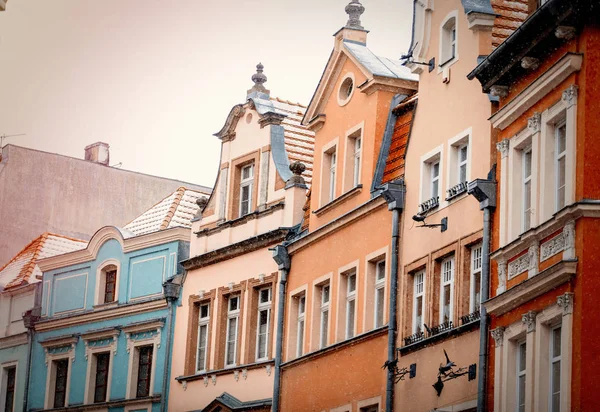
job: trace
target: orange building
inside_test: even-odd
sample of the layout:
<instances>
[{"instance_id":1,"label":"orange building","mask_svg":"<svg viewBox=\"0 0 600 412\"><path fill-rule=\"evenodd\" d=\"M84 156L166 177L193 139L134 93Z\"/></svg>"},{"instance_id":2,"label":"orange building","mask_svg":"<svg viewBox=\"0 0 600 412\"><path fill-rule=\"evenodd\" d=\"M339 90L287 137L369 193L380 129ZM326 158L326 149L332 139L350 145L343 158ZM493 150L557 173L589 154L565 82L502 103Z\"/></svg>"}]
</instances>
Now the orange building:
<instances>
[{"instance_id":1,"label":"orange building","mask_svg":"<svg viewBox=\"0 0 600 412\"><path fill-rule=\"evenodd\" d=\"M596 411L599 405L595 386L599 373L600 351L597 339L600 332L600 313L597 308L597 295L600 285L596 275L600 248L599 236L600 184L596 174L600 150L599 89L600 35L598 2L579 0L546 0L507 40L476 67L468 77L479 79L485 92L492 92L500 97L500 106L490 119L497 134L497 194L499 201L493 224L492 258L494 262L490 298L484 305L491 317L490 367L488 377L488 409L496 411Z\"/></svg>"},{"instance_id":2,"label":"orange building","mask_svg":"<svg viewBox=\"0 0 600 412\"><path fill-rule=\"evenodd\" d=\"M389 182L387 193L397 189L396 194L402 199L403 154L415 100L409 100L417 88L416 77L398 61L376 56L367 46L367 31L361 26L360 16L365 10L358 0L353 0L346 8L349 17L348 23L334 35L334 48L302 122L316 132L313 181L301 232L298 238L285 244L291 260L285 305L283 352L279 395L274 395L274 411L385 411L387 371L381 367L388 360L390 309L391 281L395 257L392 243L392 219L399 216L401 202L391 206L396 212L390 212L380 186ZM392 339L392 357L395 351Z\"/></svg>"}]
</instances>

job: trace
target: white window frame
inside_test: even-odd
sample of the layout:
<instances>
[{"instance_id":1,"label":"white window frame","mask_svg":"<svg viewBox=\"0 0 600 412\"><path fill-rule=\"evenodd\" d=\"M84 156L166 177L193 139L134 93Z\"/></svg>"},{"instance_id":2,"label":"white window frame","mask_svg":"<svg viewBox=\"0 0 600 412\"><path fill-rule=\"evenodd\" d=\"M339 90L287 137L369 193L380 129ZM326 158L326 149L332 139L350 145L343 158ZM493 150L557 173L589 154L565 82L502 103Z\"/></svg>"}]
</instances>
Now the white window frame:
<instances>
[{"instance_id":1,"label":"white window frame","mask_svg":"<svg viewBox=\"0 0 600 412\"><path fill-rule=\"evenodd\" d=\"M226 329L225 352L224 366L227 368L236 366L237 352L238 340L239 342L240 317L241 295L236 294L228 297L227 302L227 316ZM229 328L230 322L235 320L235 330L236 330L234 343L233 348L233 363L228 363L229 353L229 344L230 338L229 334L230 326ZM231 311L231 300L237 298L237 308Z\"/></svg>"},{"instance_id":2,"label":"white window frame","mask_svg":"<svg viewBox=\"0 0 600 412\"><path fill-rule=\"evenodd\" d=\"M532 211L534 203L533 182L534 169L533 168L533 152L532 147L528 147L522 150L521 161L522 162L521 171L521 232L524 232L533 227L532 222ZM525 176L528 153L530 157L530 172L528 176ZM527 184L529 187L529 207L527 210L526 202L527 204L526 191Z\"/></svg>"},{"instance_id":3,"label":"white window frame","mask_svg":"<svg viewBox=\"0 0 600 412\"><path fill-rule=\"evenodd\" d=\"M444 165L444 145L442 144L420 157L421 168L420 175L420 179L421 183L420 188L420 203L424 202L432 198L431 193L432 195L432 165L439 162L440 178L439 176L438 193L434 196L437 196L439 200L439 208L443 207L445 204L441 197L442 182L441 175Z\"/></svg>"},{"instance_id":4,"label":"white window frame","mask_svg":"<svg viewBox=\"0 0 600 412\"><path fill-rule=\"evenodd\" d=\"M456 171L457 175L456 179L457 183L463 183L461 180L461 170L464 165L465 171L465 178L464 182L468 182L468 171L469 155L469 151L468 144L463 144L457 147L457 153L458 157L457 160L458 165ZM463 160L461 160L461 153L464 148L466 151L466 158Z\"/></svg>"},{"instance_id":5,"label":"white window frame","mask_svg":"<svg viewBox=\"0 0 600 412\"><path fill-rule=\"evenodd\" d=\"M268 359L268 353L270 334L271 311L272 301L272 286L267 286L269 287L262 288L258 290L258 300L257 319L256 342L256 360L259 361ZM266 334L264 344L264 350L265 356L261 357L259 356L260 352L260 316L262 311L267 311L267 321ZM268 289L268 301L264 302L261 302L261 292Z\"/></svg>"},{"instance_id":6,"label":"white window frame","mask_svg":"<svg viewBox=\"0 0 600 412\"><path fill-rule=\"evenodd\" d=\"M209 302L203 302L199 304L198 311L198 333L197 337L196 358L196 373L200 373L207 370L208 356L208 345L210 338L210 318L211 306ZM198 355L200 348L201 340L200 342L201 330L204 326L206 329L206 341L203 349L204 353L204 363L200 369L198 363L199 358ZM202 307L207 306L207 316L202 317Z\"/></svg>"},{"instance_id":7,"label":"white window frame","mask_svg":"<svg viewBox=\"0 0 600 412\"><path fill-rule=\"evenodd\" d=\"M374 319L373 323L375 329L383 326L385 322L385 296L386 274L386 258L378 260L375 264L375 272L374 305ZM381 306L381 324L378 323L378 310ZM381 298L380 295L380 291L381 293Z\"/></svg>"},{"instance_id":8,"label":"white window frame","mask_svg":"<svg viewBox=\"0 0 600 412\"><path fill-rule=\"evenodd\" d=\"M331 320L330 317L331 288L331 287L330 283L320 285L321 294L319 328L319 350L328 346L329 338L329 325ZM324 321L325 313L327 313L327 325L324 325ZM328 292L327 295L327 300L325 300L325 293L326 287Z\"/></svg>"},{"instance_id":9,"label":"white window frame","mask_svg":"<svg viewBox=\"0 0 600 412\"><path fill-rule=\"evenodd\" d=\"M119 260L113 259L108 259L99 264L96 271L96 278L95 282L96 288L95 292L94 305L117 305L119 301L119 285L121 270L121 265ZM115 293L115 298L113 302L104 303L104 299L106 280L106 269L110 266L116 266Z\"/></svg>"},{"instance_id":10,"label":"white window frame","mask_svg":"<svg viewBox=\"0 0 600 412\"><path fill-rule=\"evenodd\" d=\"M353 173L353 186L355 187L359 185L360 183L361 159L362 147L362 137L360 136L354 139Z\"/></svg>"},{"instance_id":11,"label":"white window frame","mask_svg":"<svg viewBox=\"0 0 600 412\"><path fill-rule=\"evenodd\" d=\"M329 201L333 201L335 199L336 179L337 157L337 152L335 151L331 153L328 153L330 165L329 166L329 178L328 199Z\"/></svg>"},{"instance_id":12,"label":"white window frame","mask_svg":"<svg viewBox=\"0 0 600 412\"><path fill-rule=\"evenodd\" d=\"M153 394L156 376L155 370L158 357L162 331L164 324L162 321L157 321L146 324L136 325L128 327L124 327L122 330L125 334L127 341L127 350L129 357L127 380L126 399L136 399L139 358L139 348L145 346L153 345L153 357L150 374L150 397ZM156 334L149 334L148 338L135 339L131 339L131 335L137 333L146 331L151 332L156 330Z\"/></svg>"},{"instance_id":13,"label":"white window frame","mask_svg":"<svg viewBox=\"0 0 600 412\"><path fill-rule=\"evenodd\" d=\"M526 356L525 361L524 369L520 371L521 363L521 348L525 347L525 354L527 354L527 343L524 339L516 343L516 363L515 367L516 379L515 378L516 384L515 393L516 411L519 412L519 399L521 394L520 389L519 380L523 377L525 380L523 391L524 389L525 393L523 393L524 405L523 403L524 411L527 407L527 372L528 368Z\"/></svg>"},{"instance_id":14,"label":"white window frame","mask_svg":"<svg viewBox=\"0 0 600 412\"><path fill-rule=\"evenodd\" d=\"M321 153L321 163L320 170L321 176L320 180L321 184L319 195L319 205L321 206L325 205L335 199L336 187L336 177L337 173L334 165L333 170L334 172L332 177L332 157L335 153L335 159L337 164L339 142L339 138L337 137L330 141L323 146Z\"/></svg>"},{"instance_id":15,"label":"white window frame","mask_svg":"<svg viewBox=\"0 0 600 412\"><path fill-rule=\"evenodd\" d=\"M559 377L559 400L563 394L563 389L570 390L570 388L562 388L562 370L563 366L562 361L562 348L564 343L562 340L562 324L558 324L550 328L549 351L549 384L548 393L549 391L548 409L552 412L561 412L561 402L559 401L559 407L558 411L552 410L553 402L553 388L554 384L553 373L553 369L554 363L558 362L560 370ZM555 331L560 329L560 339L561 351L558 355L554 354L554 350L553 339Z\"/></svg>"},{"instance_id":16,"label":"white window frame","mask_svg":"<svg viewBox=\"0 0 600 412\"><path fill-rule=\"evenodd\" d=\"M412 330L413 334L423 330L424 325L425 305L425 296L426 276L426 272L424 269L418 271L414 273L413 278L413 303ZM421 303L421 311L422 315L420 324L417 323L417 317L416 315L418 306L417 301L418 296L422 298ZM419 283L422 290L419 291Z\"/></svg>"},{"instance_id":17,"label":"white window frame","mask_svg":"<svg viewBox=\"0 0 600 412\"><path fill-rule=\"evenodd\" d=\"M15 370L15 385L13 397L13 407L11 412L16 412L17 397L18 379L18 361L10 361L12 362L7 362L0 365L0 370L1 374L0 379L0 406L2 411L5 411L6 407L7 384L8 382L8 370L14 368Z\"/></svg>"},{"instance_id":18,"label":"white window frame","mask_svg":"<svg viewBox=\"0 0 600 412\"><path fill-rule=\"evenodd\" d=\"M67 359L68 363L67 378L65 392L65 407L69 407L69 399L71 383L72 369L75 357L75 349L78 338L71 337L42 343L42 347L44 348L46 353L45 362L47 366L46 385L44 409L53 409L54 395L56 380L56 372L54 362L60 360ZM68 351L54 354L50 353L50 349L53 348L63 347L66 346L70 346Z\"/></svg>"},{"instance_id":19,"label":"white window frame","mask_svg":"<svg viewBox=\"0 0 600 412\"><path fill-rule=\"evenodd\" d=\"M478 244L471 247L470 272L471 277L470 280L470 306L469 310L471 314L472 313L480 309L480 302L476 302L477 291L475 287L475 281L477 276L479 276L480 286L479 296L481 300L481 279L483 258L482 251L482 244Z\"/></svg>"},{"instance_id":20,"label":"white window frame","mask_svg":"<svg viewBox=\"0 0 600 412\"><path fill-rule=\"evenodd\" d=\"M296 343L296 357L302 356L304 352L304 336L306 332L306 296L307 295L303 294L297 298L297 304L298 306L297 313L296 332L297 330Z\"/></svg>"},{"instance_id":21,"label":"white window frame","mask_svg":"<svg viewBox=\"0 0 600 412\"><path fill-rule=\"evenodd\" d=\"M358 278L356 269L355 270L346 274L346 306L345 329L345 339L349 339L355 336L356 332L356 325L357 303L356 299ZM353 276L354 280L354 289L351 289L352 284L350 280ZM352 316L352 324L350 324L350 315L352 311ZM351 305L354 305L353 309L351 309Z\"/></svg>"},{"instance_id":22,"label":"white window frame","mask_svg":"<svg viewBox=\"0 0 600 412\"><path fill-rule=\"evenodd\" d=\"M430 177L430 198L439 197L440 189L440 159L431 163L429 167ZM435 167L437 164L437 175L434 175ZM436 190L433 188L436 187Z\"/></svg>"},{"instance_id":23,"label":"white window frame","mask_svg":"<svg viewBox=\"0 0 600 412\"><path fill-rule=\"evenodd\" d=\"M449 318L447 322L453 322L454 302L454 289L455 267L455 260L454 255L445 259L441 261L440 278L440 290L439 313L439 322L441 325L444 321L444 316L443 312L444 306L444 287L448 285L450 286ZM446 263L450 263L450 279L445 281L445 269Z\"/></svg>"},{"instance_id":24,"label":"white window frame","mask_svg":"<svg viewBox=\"0 0 600 412\"><path fill-rule=\"evenodd\" d=\"M114 359L117 349L119 331L115 329L110 331L87 334L82 335L85 345L85 356L87 360L86 382L84 396L84 404L94 404L96 372L96 359L95 355L102 353L109 353L109 365L107 379L107 390L105 402L110 399ZM91 345L87 343L98 340L108 341L108 343L101 346Z\"/></svg>"},{"instance_id":25,"label":"white window frame","mask_svg":"<svg viewBox=\"0 0 600 412\"><path fill-rule=\"evenodd\" d=\"M242 217L246 215L251 213L252 209L252 197L254 178L254 163L251 163L240 167L240 173L239 202L239 217ZM242 204L244 203L243 196L243 189L248 187L248 198L247 202L248 204L248 208L247 213L243 213ZM249 177L244 179L244 170L248 169L250 170Z\"/></svg>"},{"instance_id":26,"label":"white window frame","mask_svg":"<svg viewBox=\"0 0 600 412\"><path fill-rule=\"evenodd\" d=\"M459 58L458 48L459 44L459 37L458 10L454 10L447 14L440 25L439 34L439 56L438 73L441 73L443 69L453 65ZM448 27L448 26L453 19L453 27ZM453 53L449 51L452 47L454 51Z\"/></svg>"},{"instance_id":27,"label":"white window frame","mask_svg":"<svg viewBox=\"0 0 600 412\"><path fill-rule=\"evenodd\" d=\"M554 178L555 210L556 212L563 208L567 203L567 130L566 119L563 119L554 126L555 153L554 162ZM563 187L563 204L561 207L559 194L561 187L559 186L560 164L561 159L563 164L565 179ZM565 147L563 151L559 153L559 130L564 126L565 140Z\"/></svg>"}]
</instances>

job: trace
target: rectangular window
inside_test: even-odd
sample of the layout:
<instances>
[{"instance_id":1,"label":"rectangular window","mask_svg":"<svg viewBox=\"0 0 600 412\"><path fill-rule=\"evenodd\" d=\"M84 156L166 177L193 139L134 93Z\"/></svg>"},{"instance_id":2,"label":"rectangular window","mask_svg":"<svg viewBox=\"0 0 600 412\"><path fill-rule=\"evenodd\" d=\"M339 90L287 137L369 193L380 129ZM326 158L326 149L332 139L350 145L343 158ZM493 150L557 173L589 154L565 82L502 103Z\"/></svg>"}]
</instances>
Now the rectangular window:
<instances>
[{"instance_id":1,"label":"rectangular window","mask_svg":"<svg viewBox=\"0 0 600 412\"><path fill-rule=\"evenodd\" d=\"M440 323L443 323L452 321L453 311L453 292L454 286L453 282L454 278L454 257L443 260L442 265L440 303Z\"/></svg>"},{"instance_id":2,"label":"rectangular window","mask_svg":"<svg viewBox=\"0 0 600 412\"><path fill-rule=\"evenodd\" d=\"M236 362L239 317L240 313L240 295L236 296L233 296L228 299L228 311L226 344L225 359L225 366L234 366Z\"/></svg>"},{"instance_id":3,"label":"rectangular window","mask_svg":"<svg viewBox=\"0 0 600 412\"><path fill-rule=\"evenodd\" d=\"M354 162L353 167L353 186L356 187L360 182L360 176L361 154L361 147L362 141L361 137L354 138L354 154L353 158Z\"/></svg>"},{"instance_id":4,"label":"rectangular window","mask_svg":"<svg viewBox=\"0 0 600 412\"><path fill-rule=\"evenodd\" d=\"M458 183L463 183L467 182L467 174L468 152L468 145L466 144L458 147Z\"/></svg>"},{"instance_id":5,"label":"rectangular window","mask_svg":"<svg viewBox=\"0 0 600 412\"><path fill-rule=\"evenodd\" d=\"M303 352L304 340L305 320L306 296L301 296L298 300L298 307L297 330L297 354L296 352L297 357L302 356Z\"/></svg>"},{"instance_id":6,"label":"rectangular window","mask_svg":"<svg viewBox=\"0 0 600 412\"><path fill-rule=\"evenodd\" d=\"M551 412L560 412L560 400L561 388L560 384L561 376L561 332L562 334L561 326L557 326L551 330L550 355L550 361L551 365L550 376L550 398Z\"/></svg>"},{"instance_id":7,"label":"rectangular window","mask_svg":"<svg viewBox=\"0 0 600 412\"><path fill-rule=\"evenodd\" d=\"M254 165L250 164L241 168L240 191L240 204L239 208L241 217L251 212L252 198L253 185L254 175Z\"/></svg>"},{"instance_id":8,"label":"rectangular window","mask_svg":"<svg viewBox=\"0 0 600 412\"><path fill-rule=\"evenodd\" d=\"M424 307L425 303L424 301L425 271L423 270L414 274L414 296L413 319L413 333L417 333L423 331L424 315Z\"/></svg>"},{"instance_id":9,"label":"rectangular window","mask_svg":"<svg viewBox=\"0 0 600 412\"><path fill-rule=\"evenodd\" d=\"M555 192L556 200L556 212L565 206L566 166L566 124L564 121L555 127L555 162L556 194Z\"/></svg>"},{"instance_id":10,"label":"rectangular window","mask_svg":"<svg viewBox=\"0 0 600 412\"><path fill-rule=\"evenodd\" d=\"M151 371L152 367L153 355L153 345L146 346L138 347L138 354L139 358L136 391L136 396L137 398L149 396L150 394Z\"/></svg>"},{"instance_id":11,"label":"rectangular window","mask_svg":"<svg viewBox=\"0 0 600 412\"><path fill-rule=\"evenodd\" d=\"M523 177L522 181L523 189L523 212L522 217L523 227L523 231L530 229L531 225L531 217L532 195L531 189L532 179L532 152L531 148L530 148L523 151L523 165L522 163Z\"/></svg>"},{"instance_id":12,"label":"rectangular window","mask_svg":"<svg viewBox=\"0 0 600 412\"><path fill-rule=\"evenodd\" d=\"M430 167L431 179L431 187L430 185L431 191L431 198L434 198L439 196L439 179L440 165L439 161L435 161L437 162L432 163Z\"/></svg>"},{"instance_id":13,"label":"rectangular window","mask_svg":"<svg viewBox=\"0 0 600 412\"><path fill-rule=\"evenodd\" d=\"M267 351L269 338L269 331L271 312L271 293L272 289L270 287L259 290L258 314L257 337L257 351L256 356L258 360L266 359L269 356Z\"/></svg>"},{"instance_id":14,"label":"rectangular window","mask_svg":"<svg viewBox=\"0 0 600 412\"><path fill-rule=\"evenodd\" d=\"M68 358L53 361L56 374L55 373L54 394L53 407L56 408L65 407L67 381L69 362Z\"/></svg>"},{"instance_id":15,"label":"rectangular window","mask_svg":"<svg viewBox=\"0 0 600 412\"><path fill-rule=\"evenodd\" d=\"M201 304L199 308L199 317L197 357L197 363L196 368L197 372L204 371L206 370L207 354L208 342L209 330L210 316L209 303L205 304Z\"/></svg>"},{"instance_id":16,"label":"rectangular window","mask_svg":"<svg viewBox=\"0 0 600 412\"><path fill-rule=\"evenodd\" d=\"M355 331L355 325L356 299L356 273L354 272L347 275L346 284L347 282L346 301L346 339L354 337Z\"/></svg>"},{"instance_id":17,"label":"rectangular window","mask_svg":"<svg viewBox=\"0 0 600 412\"><path fill-rule=\"evenodd\" d=\"M525 412L525 396L526 374L526 342L520 342L517 347L517 388L517 412Z\"/></svg>"},{"instance_id":18,"label":"rectangular window","mask_svg":"<svg viewBox=\"0 0 600 412\"><path fill-rule=\"evenodd\" d=\"M328 342L328 327L329 317L330 295L330 287L328 284L321 287L321 294L320 317L320 337L319 341L320 345L319 348L323 348L327 346Z\"/></svg>"},{"instance_id":19,"label":"rectangular window","mask_svg":"<svg viewBox=\"0 0 600 412\"><path fill-rule=\"evenodd\" d=\"M96 370L94 392L94 403L102 402L106 402L108 382L108 375L110 359L110 355L109 351L104 353L100 353L95 355L96 365Z\"/></svg>"},{"instance_id":20,"label":"rectangular window","mask_svg":"<svg viewBox=\"0 0 600 412\"><path fill-rule=\"evenodd\" d=\"M113 269L114 270L107 270L106 272L104 296L104 303L109 303L114 301L115 299L116 284L117 270Z\"/></svg>"},{"instance_id":21,"label":"rectangular window","mask_svg":"<svg viewBox=\"0 0 600 412\"><path fill-rule=\"evenodd\" d=\"M14 404L15 389L16 371L16 367L14 366L10 367L4 369L4 373L6 381L5 382L6 392L4 404L4 412L13 412Z\"/></svg>"},{"instance_id":22,"label":"rectangular window","mask_svg":"<svg viewBox=\"0 0 600 412\"><path fill-rule=\"evenodd\" d=\"M374 315L375 317L374 322L375 328L383 326L384 320L385 287L385 260L382 260L376 263L375 288L375 308Z\"/></svg>"},{"instance_id":23,"label":"rectangular window","mask_svg":"<svg viewBox=\"0 0 600 412\"><path fill-rule=\"evenodd\" d=\"M329 155L330 164L329 169L329 201L332 201L335 197L335 192L336 170L336 154L337 153L333 152Z\"/></svg>"},{"instance_id":24,"label":"rectangular window","mask_svg":"<svg viewBox=\"0 0 600 412\"><path fill-rule=\"evenodd\" d=\"M482 246L481 245L471 248L471 288L470 311L471 313L479 310L481 301L481 282L482 260Z\"/></svg>"}]
</instances>

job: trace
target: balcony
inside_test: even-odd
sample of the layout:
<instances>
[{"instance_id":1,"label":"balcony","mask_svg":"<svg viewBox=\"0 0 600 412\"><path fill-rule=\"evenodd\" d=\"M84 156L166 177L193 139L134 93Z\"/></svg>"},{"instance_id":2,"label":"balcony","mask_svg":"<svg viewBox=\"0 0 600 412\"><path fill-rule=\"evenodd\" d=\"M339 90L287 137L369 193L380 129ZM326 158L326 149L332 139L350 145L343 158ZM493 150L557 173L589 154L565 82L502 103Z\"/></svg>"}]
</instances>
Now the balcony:
<instances>
[{"instance_id":1,"label":"balcony","mask_svg":"<svg viewBox=\"0 0 600 412\"><path fill-rule=\"evenodd\" d=\"M461 326L457 326L451 321L445 322L431 327L424 325L425 331L419 331L416 333L403 338L404 346L398 349L402 355L422 348L450 336L462 334L477 328L479 324L480 314L479 310L474 312L460 317Z\"/></svg>"}]
</instances>

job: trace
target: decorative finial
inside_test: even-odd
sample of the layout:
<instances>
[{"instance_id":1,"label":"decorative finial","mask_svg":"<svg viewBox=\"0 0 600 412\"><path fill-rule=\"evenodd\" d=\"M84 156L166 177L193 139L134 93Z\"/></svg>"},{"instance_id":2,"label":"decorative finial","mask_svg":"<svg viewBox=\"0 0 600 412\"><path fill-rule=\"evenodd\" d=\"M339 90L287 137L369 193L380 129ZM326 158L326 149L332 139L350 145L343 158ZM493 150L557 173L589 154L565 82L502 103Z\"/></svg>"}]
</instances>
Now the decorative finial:
<instances>
[{"instance_id":1,"label":"decorative finial","mask_svg":"<svg viewBox=\"0 0 600 412\"><path fill-rule=\"evenodd\" d=\"M292 170L293 176L289 178L287 182L285 187L286 189L291 187L298 186L306 188L306 183L304 179L301 175L306 170L306 166L300 161L295 161L289 166L290 172Z\"/></svg>"},{"instance_id":2,"label":"decorative finial","mask_svg":"<svg viewBox=\"0 0 600 412\"><path fill-rule=\"evenodd\" d=\"M195 216L197 218L201 218L202 216L203 209L204 209L208 202L208 200L206 197L202 196L196 199L196 204L197 204L199 208Z\"/></svg>"},{"instance_id":3,"label":"decorative finial","mask_svg":"<svg viewBox=\"0 0 600 412\"><path fill-rule=\"evenodd\" d=\"M349 17L348 21L345 27L355 29L364 30L364 27L361 25L360 16L364 13L365 9L363 5L361 4L359 0L353 0L346 6L345 10Z\"/></svg>"},{"instance_id":4,"label":"decorative finial","mask_svg":"<svg viewBox=\"0 0 600 412\"><path fill-rule=\"evenodd\" d=\"M248 96L253 93L261 93L269 95L270 91L265 88L264 84L267 80L266 76L263 72L264 66L260 62L256 67L257 70L255 74L253 74L251 78L254 83L254 85L251 89L247 91Z\"/></svg>"}]
</instances>

